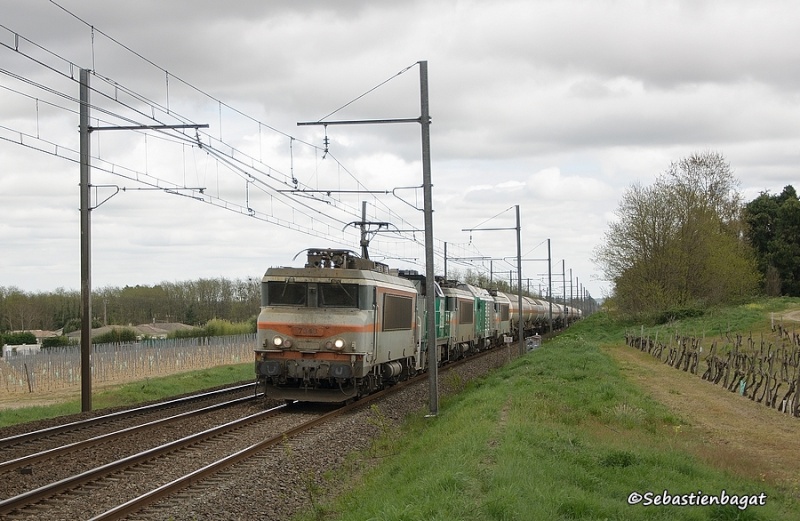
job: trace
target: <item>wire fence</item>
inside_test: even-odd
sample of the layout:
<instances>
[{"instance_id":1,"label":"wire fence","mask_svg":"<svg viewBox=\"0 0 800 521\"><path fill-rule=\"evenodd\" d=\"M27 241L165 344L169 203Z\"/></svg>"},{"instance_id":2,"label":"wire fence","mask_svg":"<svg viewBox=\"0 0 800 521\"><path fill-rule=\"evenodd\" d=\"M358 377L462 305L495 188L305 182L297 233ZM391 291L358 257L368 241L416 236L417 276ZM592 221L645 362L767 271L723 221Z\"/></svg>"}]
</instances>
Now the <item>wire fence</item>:
<instances>
[{"instance_id":1,"label":"wire fence","mask_svg":"<svg viewBox=\"0 0 800 521\"><path fill-rule=\"evenodd\" d=\"M92 346L91 362L93 383L122 382L208 368L220 365L244 363L252 360L255 334L219 337L172 339L158 339L127 343L100 344ZM28 393L61 390L79 387L81 383L81 346L65 347L44 349L37 353L9 353L0 359L0 389L10 393Z\"/></svg>"}]
</instances>

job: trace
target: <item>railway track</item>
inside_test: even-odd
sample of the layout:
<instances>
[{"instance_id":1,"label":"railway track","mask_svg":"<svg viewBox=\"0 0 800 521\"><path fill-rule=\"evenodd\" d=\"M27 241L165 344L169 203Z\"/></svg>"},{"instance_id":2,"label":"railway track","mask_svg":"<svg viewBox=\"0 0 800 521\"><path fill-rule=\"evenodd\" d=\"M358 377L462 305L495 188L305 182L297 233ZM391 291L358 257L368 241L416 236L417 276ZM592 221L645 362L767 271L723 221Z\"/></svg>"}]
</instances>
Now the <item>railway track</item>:
<instances>
[{"instance_id":1,"label":"railway track","mask_svg":"<svg viewBox=\"0 0 800 521\"><path fill-rule=\"evenodd\" d=\"M55 447L16 458L7 460L0 463L0 474L16 469L30 467L38 462L76 452L80 450L91 448L101 443L107 442L156 427L165 426L172 423L236 405L252 401L255 397L244 397L189 411L135 425Z\"/></svg>"},{"instance_id":2,"label":"railway track","mask_svg":"<svg viewBox=\"0 0 800 521\"><path fill-rule=\"evenodd\" d=\"M119 428L118 419L113 415L108 423L93 423L90 427L76 428L57 436L58 440L47 440L45 432L37 431L35 441L13 446L13 450L7 448L2 451L4 460L0 464L0 499L9 498L52 482L62 480L89 470L175 440L251 414L264 408L251 392L252 385L229 392L200 396L196 395L187 400L181 401L182 405L176 408L171 404L149 409L127 412L126 425ZM233 397L245 390L245 396ZM209 399L215 403L205 405ZM220 398L228 400L219 403Z\"/></svg>"},{"instance_id":3,"label":"railway track","mask_svg":"<svg viewBox=\"0 0 800 521\"><path fill-rule=\"evenodd\" d=\"M17 434L0 438L0 447L3 459L10 459L14 449L23 446L36 448L48 445L54 445L68 433L84 433L77 436L87 437L86 432L99 425L105 431L112 425L136 422L139 417L150 416L166 415L173 410L195 410L197 403L213 402L226 399L230 395L254 394L254 383L249 383L197 394L180 398L119 411L112 413Z\"/></svg>"},{"instance_id":4,"label":"railway track","mask_svg":"<svg viewBox=\"0 0 800 521\"><path fill-rule=\"evenodd\" d=\"M269 419L281 413L287 406L283 405L245 416L204 430L92 468L0 501L0 517L11 519L29 519L47 512L45 518L69 518L58 511L65 507L72 512L71 502L82 503L87 484L94 498L102 496L117 498L125 498L125 492L134 482L134 475L142 475L149 484L164 477L177 474L200 463L207 464L205 454L215 454L242 445L242 439L263 436L263 429L269 429ZM295 416L294 421L305 421L308 418ZM86 440L91 447L97 440Z\"/></svg>"},{"instance_id":5,"label":"railway track","mask_svg":"<svg viewBox=\"0 0 800 521\"><path fill-rule=\"evenodd\" d=\"M107 521L121 519L155 502L171 496L196 482L209 478L234 465L266 450L274 447L337 417L361 408L365 407L368 402L379 400L382 394L389 391L383 391L357 403L353 403L340 407L294 427L251 445L242 450L220 459L203 467L98 515L92 518L92 521Z\"/></svg>"},{"instance_id":6,"label":"railway track","mask_svg":"<svg viewBox=\"0 0 800 521\"><path fill-rule=\"evenodd\" d=\"M292 407L280 406L243 417L103 464L21 493L0 501L0 517L11 519L55 518L120 519L155 503L170 505L170 499L179 491L202 482L239 463L246 462L272 451L273 459L288 457L292 452L291 444L303 433L309 433L325 424L344 421L353 427L333 431L338 433L363 426L364 421L342 420L349 415L362 414L372 404L427 379L427 374L333 411L320 407ZM152 426L142 425L126 433L108 433L98 443L107 443L111 440L124 440L123 436L141 436L150 429L161 428L167 422L155 421ZM36 468L36 463L7 463L6 471ZM36 462L49 459L50 454L29 455ZM51 455L70 454L70 448L57 448ZM85 440L82 450L93 446L91 441ZM336 443L353 443L350 439ZM319 447L320 441L311 442Z\"/></svg>"}]
</instances>

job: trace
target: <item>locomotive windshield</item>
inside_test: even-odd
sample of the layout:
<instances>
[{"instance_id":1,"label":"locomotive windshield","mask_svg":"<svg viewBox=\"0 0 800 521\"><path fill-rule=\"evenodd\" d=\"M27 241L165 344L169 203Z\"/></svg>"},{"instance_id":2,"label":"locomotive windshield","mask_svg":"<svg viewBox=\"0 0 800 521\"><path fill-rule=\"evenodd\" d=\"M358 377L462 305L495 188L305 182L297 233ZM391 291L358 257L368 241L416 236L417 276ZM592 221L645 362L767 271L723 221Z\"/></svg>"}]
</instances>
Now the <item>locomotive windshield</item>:
<instances>
[{"instance_id":1,"label":"locomotive windshield","mask_svg":"<svg viewBox=\"0 0 800 521\"><path fill-rule=\"evenodd\" d=\"M318 284L318 303L319 307L347 307L358 308L359 304L358 299L358 284L324 283Z\"/></svg>"},{"instance_id":2,"label":"locomotive windshield","mask_svg":"<svg viewBox=\"0 0 800 521\"><path fill-rule=\"evenodd\" d=\"M268 285L268 297L267 301L268 305L307 306L307 283L301 283L277 281L271 281L267 283Z\"/></svg>"},{"instance_id":3,"label":"locomotive windshield","mask_svg":"<svg viewBox=\"0 0 800 521\"><path fill-rule=\"evenodd\" d=\"M279 306L324 307L330 308L334 307L359 308L359 286L355 284L343 284L338 282L326 283L303 283L283 281L268 281L267 286L266 305Z\"/></svg>"}]
</instances>

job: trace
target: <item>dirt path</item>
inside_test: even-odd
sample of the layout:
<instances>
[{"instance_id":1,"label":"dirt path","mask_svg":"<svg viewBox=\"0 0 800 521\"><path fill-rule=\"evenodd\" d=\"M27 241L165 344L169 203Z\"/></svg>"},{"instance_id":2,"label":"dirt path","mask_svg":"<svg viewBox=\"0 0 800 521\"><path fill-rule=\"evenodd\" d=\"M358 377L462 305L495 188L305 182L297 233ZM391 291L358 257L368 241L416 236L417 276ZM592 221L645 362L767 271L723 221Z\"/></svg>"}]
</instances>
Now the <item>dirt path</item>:
<instances>
[{"instance_id":1,"label":"dirt path","mask_svg":"<svg viewBox=\"0 0 800 521\"><path fill-rule=\"evenodd\" d=\"M785 320L795 321L799 321L800 323L800 310L796 310L796 311L789 312L781 315L781 317Z\"/></svg>"},{"instance_id":2,"label":"dirt path","mask_svg":"<svg viewBox=\"0 0 800 521\"><path fill-rule=\"evenodd\" d=\"M604 349L618 362L623 373L658 401L664 404L677 416L688 423L678 429L687 439L687 449L712 465L746 476L757 476L764 480L785 486L796 491L800 486L800 420L778 412L704 380L697 376L670 367L648 354L624 345Z\"/></svg>"}]
</instances>

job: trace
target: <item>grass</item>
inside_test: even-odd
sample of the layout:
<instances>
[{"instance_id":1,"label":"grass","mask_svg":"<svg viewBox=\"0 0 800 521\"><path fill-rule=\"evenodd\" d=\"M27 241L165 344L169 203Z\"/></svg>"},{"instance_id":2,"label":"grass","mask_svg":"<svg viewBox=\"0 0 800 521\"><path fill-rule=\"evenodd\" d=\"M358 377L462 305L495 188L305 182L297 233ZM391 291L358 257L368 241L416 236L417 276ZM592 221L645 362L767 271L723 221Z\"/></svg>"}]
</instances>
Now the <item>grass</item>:
<instances>
[{"instance_id":1,"label":"grass","mask_svg":"<svg viewBox=\"0 0 800 521\"><path fill-rule=\"evenodd\" d=\"M708 309L702 316L686 319L672 323L657 326L643 327L631 324L628 328L629 333L633 335L639 335L643 332L645 336L652 338L658 335L659 341L666 341L669 336L677 334L703 339L715 339L724 338L726 333L743 335L745 338L751 335L756 339L771 332L771 324L770 314L775 314L775 326L779 324L780 315L788 311L800 309L800 298L784 298L763 299L740 306ZM784 324L789 328L791 324Z\"/></svg>"},{"instance_id":2,"label":"grass","mask_svg":"<svg viewBox=\"0 0 800 521\"><path fill-rule=\"evenodd\" d=\"M599 313L536 350L469 386L461 394L443 399L438 418L424 418L425 410L407 419L401 434L379 440L382 453L391 455L360 476L359 482L330 503L318 503L297 518L303 521L504 520L767 520L800 519L800 503L795 493L753 477L730 474L702 462L692 455L693 447L704 442L680 429L686 424L624 377L613 360L600 349L605 344L621 344L626 327ZM778 304L768 302L755 309L723 311L690 320L698 322L682 325L688 329L726 323L735 318L755 327L772 305L778 310L795 302ZM726 499L727 505L691 506L628 504L629 495L650 493L649 501L664 500L665 491L670 501L698 501L702 494ZM761 493L767 494L764 506L738 507L740 501L758 501ZM354 480L337 474L331 485ZM372 456L368 450L362 463L369 465Z\"/></svg>"},{"instance_id":3,"label":"grass","mask_svg":"<svg viewBox=\"0 0 800 521\"><path fill-rule=\"evenodd\" d=\"M204 370L194 371L169 376L154 378L105 388L92 394L92 409L96 410L133 405L172 397L238 382L254 381L253 367L252 363L222 366ZM56 404L3 410L0 416L0 428L26 422L74 414L81 412L81 400L79 398Z\"/></svg>"}]
</instances>

